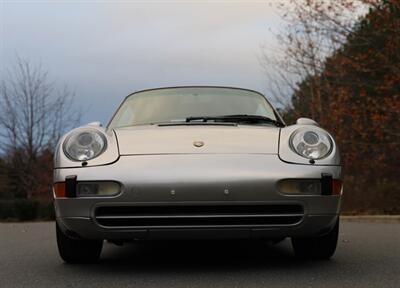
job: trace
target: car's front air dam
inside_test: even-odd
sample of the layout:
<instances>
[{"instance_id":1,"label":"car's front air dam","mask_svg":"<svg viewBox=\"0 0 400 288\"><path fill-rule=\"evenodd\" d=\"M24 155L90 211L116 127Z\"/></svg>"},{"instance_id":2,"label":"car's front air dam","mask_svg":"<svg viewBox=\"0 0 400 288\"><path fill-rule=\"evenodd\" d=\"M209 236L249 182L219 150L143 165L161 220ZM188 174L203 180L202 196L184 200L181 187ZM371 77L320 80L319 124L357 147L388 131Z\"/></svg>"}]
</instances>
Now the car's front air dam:
<instances>
[{"instance_id":1,"label":"car's front air dam","mask_svg":"<svg viewBox=\"0 0 400 288\"><path fill-rule=\"evenodd\" d=\"M307 215L299 225L291 226L261 227L254 228L250 227L240 227L236 228L228 227L180 228L166 228L118 229L104 229L95 224L90 218L76 217L56 218L60 225L67 235L81 237L87 239L128 240L173 239L274 239L288 237L304 237L322 234L329 232L333 227L339 215Z\"/></svg>"},{"instance_id":2,"label":"car's front air dam","mask_svg":"<svg viewBox=\"0 0 400 288\"><path fill-rule=\"evenodd\" d=\"M309 179L320 179L322 174L329 174L335 179L340 179L340 166L299 165L282 162L277 155L267 154L181 154L179 155L136 155L120 157L119 161L109 165L93 167L55 169L55 182L63 182L67 176L77 175L77 181L89 181L108 180L120 182L122 186L122 193L116 197L104 198L58 198L55 202L57 217L69 228L85 237L103 236L110 239L123 238L140 238L138 234L156 238L171 234L175 229L149 229L145 227L138 229L111 227L103 227L96 222L95 212L98 207L119 205L140 206L179 205L268 205L294 204L303 206L303 219L295 225L265 225L265 227L223 227L208 229L204 227L184 231L178 227L175 235L180 238L180 234L199 236L210 230L212 235L249 235L253 237L263 236L305 235L312 232L317 233L332 226L339 212L340 196L305 196L283 195L277 191L276 183L282 179L294 178Z\"/></svg>"}]
</instances>

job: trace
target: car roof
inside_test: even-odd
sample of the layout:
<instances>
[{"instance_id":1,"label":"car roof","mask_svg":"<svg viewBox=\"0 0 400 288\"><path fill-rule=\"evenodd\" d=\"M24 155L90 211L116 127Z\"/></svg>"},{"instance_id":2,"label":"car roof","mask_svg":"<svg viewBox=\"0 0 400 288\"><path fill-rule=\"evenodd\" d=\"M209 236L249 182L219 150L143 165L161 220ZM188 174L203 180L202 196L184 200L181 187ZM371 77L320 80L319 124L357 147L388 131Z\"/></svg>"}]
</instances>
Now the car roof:
<instances>
[{"instance_id":1,"label":"car roof","mask_svg":"<svg viewBox=\"0 0 400 288\"><path fill-rule=\"evenodd\" d=\"M207 85L184 85L182 86L169 86L152 88L135 91L126 96L125 99L135 94L145 92L161 90L173 89L177 89L184 88L182 89L189 88L206 88L225 89L229 89L246 91L255 93L260 95L266 98L265 95L260 92L251 89L238 87L230 86Z\"/></svg>"}]
</instances>

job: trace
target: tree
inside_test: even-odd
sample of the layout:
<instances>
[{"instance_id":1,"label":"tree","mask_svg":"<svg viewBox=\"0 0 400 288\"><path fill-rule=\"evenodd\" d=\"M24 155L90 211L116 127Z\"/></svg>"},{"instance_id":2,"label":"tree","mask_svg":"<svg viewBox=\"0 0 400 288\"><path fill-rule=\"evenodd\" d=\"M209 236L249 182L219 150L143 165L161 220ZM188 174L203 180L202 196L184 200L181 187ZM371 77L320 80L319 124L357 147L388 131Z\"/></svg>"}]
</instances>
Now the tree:
<instances>
[{"instance_id":1,"label":"tree","mask_svg":"<svg viewBox=\"0 0 400 288\"><path fill-rule=\"evenodd\" d=\"M8 195L7 196L8 178L6 172L5 174L6 168L6 164L5 164L3 159L0 158L0 198L6 198Z\"/></svg>"},{"instance_id":2,"label":"tree","mask_svg":"<svg viewBox=\"0 0 400 288\"><path fill-rule=\"evenodd\" d=\"M323 114L323 105L319 87L322 85L323 78L313 77L319 75L324 71L326 58L335 54L343 45L359 19L377 0L290 0L278 2L278 8L285 23L284 28L276 34L279 46L272 55L264 52L261 58L261 64L265 69L270 90L272 91L274 100L279 103L286 103L287 108L291 106L290 91L296 90L304 79L308 79L307 101L313 103L307 111L313 119L318 119L319 115Z\"/></svg>"},{"instance_id":3,"label":"tree","mask_svg":"<svg viewBox=\"0 0 400 288\"><path fill-rule=\"evenodd\" d=\"M43 185L39 182L37 173L43 165L39 162L43 155L53 151L56 144L65 129L76 124L79 119L79 113L71 109L73 94L65 87L58 91L54 84L49 81L47 72L39 65L33 65L25 59L17 58L16 65L0 83L0 153L5 157L9 171L9 176L14 187L15 193L24 195L29 198ZM51 173L51 168L46 173Z\"/></svg>"},{"instance_id":4,"label":"tree","mask_svg":"<svg viewBox=\"0 0 400 288\"><path fill-rule=\"evenodd\" d=\"M338 142L342 152L345 187L351 187L351 191L345 195L344 208L350 210L369 210L378 209L385 212L399 212L400 192L397 183L397 167L400 156L399 122L400 110L400 54L398 50L400 46L400 2L393 0L360 1L340 0L306 0L293 2L284 18L289 22L286 33L280 35L285 57L274 62L287 79L292 79L285 85L290 85L293 91L290 104L285 111L292 120L300 116L307 116L315 119L325 128L332 132Z\"/></svg>"}]
</instances>

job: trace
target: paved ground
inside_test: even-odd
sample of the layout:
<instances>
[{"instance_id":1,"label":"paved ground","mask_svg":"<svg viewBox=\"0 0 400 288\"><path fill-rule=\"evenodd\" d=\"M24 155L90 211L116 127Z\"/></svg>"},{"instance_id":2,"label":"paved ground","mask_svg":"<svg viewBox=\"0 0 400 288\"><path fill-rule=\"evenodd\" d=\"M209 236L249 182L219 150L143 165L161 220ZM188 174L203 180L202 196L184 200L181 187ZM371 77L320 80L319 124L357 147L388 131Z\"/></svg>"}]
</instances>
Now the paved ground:
<instances>
[{"instance_id":1,"label":"paved ground","mask_svg":"<svg viewBox=\"0 0 400 288\"><path fill-rule=\"evenodd\" d=\"M400 287L400 223L378 223L346 221L341 228L339 246L334 258L330 261L315 262L301 261L295 259L288 239L274 247L263 243L233 242L228 244L219 242L195 243L190 242L130 245L119 247L109 244L105 245L100 263L93 265L66 265L58 257L55 239L54 223L0 224L0 287L158 287L279 287Z\"/></svg>"}]
</instances>

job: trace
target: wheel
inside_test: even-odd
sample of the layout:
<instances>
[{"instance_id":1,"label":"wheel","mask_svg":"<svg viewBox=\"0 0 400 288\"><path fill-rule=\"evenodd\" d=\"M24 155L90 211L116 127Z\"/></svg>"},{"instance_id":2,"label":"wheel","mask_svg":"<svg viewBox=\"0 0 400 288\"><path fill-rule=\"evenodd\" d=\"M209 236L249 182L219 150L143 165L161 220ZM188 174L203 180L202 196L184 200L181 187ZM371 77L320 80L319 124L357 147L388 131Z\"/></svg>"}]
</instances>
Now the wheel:
<instances>
[{"instance_id":1,"label":"wheel","mask_svg":"<svg viewBox=\"0 0 400 288\"><path fill-rule=\"evenodd\" d=\"M292 244L296 257L305 259L326 260L332 257L335 251L337 246L339 227L339 218L336 223L332 230L328 233L320 236L300 238L292 238Z\"/></svg>"},{"instance_id":2,"label":"wheel","mask_svg":"<svg viewBox=\"0 0 400 288\"><path fill-rule=\"evenodd\" d=\"M99 260L103 244L103 240L88 240L74 239L69 237L62 231L56 222L56 231L58 250L61 257L66 263L93 263Z\"/></svg>"}]
</instances>

